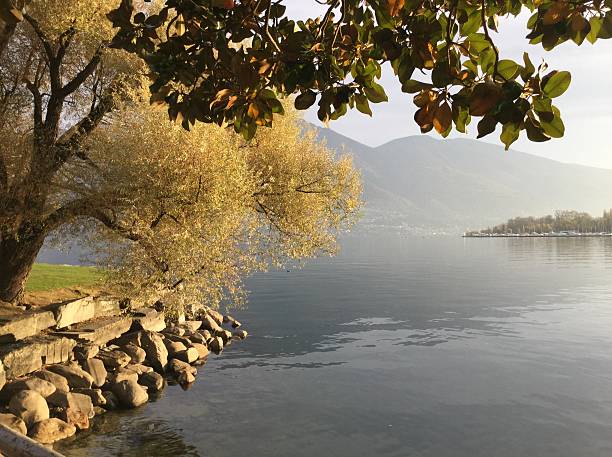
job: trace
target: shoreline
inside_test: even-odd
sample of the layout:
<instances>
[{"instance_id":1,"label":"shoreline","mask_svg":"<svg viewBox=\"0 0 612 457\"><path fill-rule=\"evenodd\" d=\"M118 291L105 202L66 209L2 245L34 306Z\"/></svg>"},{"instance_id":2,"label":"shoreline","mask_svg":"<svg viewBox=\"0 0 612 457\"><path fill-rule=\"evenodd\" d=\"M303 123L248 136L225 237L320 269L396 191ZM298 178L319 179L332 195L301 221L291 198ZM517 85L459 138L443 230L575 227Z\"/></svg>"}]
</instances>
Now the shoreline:
<instances>
[{"instance_id":1,"label":"shoreline","mask_svg":"<svg viewBox=\"0 0 612 457\"><path fill-rule=\"evenodd\" d=\"M600 234L598 233L585 233L583 234L463 234L461 238L592 238L596 237L599 238L603 238L612 237L611 233Z\"/></svg>"}]
</instances>

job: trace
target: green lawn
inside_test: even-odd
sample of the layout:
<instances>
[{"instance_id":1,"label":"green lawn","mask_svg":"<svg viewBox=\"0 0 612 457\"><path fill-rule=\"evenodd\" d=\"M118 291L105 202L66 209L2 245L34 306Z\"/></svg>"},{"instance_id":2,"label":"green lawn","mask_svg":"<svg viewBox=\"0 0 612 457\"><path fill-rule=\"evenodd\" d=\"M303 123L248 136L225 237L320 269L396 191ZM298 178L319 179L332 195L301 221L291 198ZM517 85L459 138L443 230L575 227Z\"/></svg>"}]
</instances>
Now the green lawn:
<instances>
[{"instance_id":1,"label":"green lawn","mask_svg":"<svg viewBox=\"0 0 612 457\"><path fill-rule=\"evenodd\" d=\"M103 279L103 273L100 269L93 267L71 266L38 263L34 265L26 286L26 292L40 292L62 288L75 287L79 286L83 287L95 285Z\"/></svg>"}]
</instances>

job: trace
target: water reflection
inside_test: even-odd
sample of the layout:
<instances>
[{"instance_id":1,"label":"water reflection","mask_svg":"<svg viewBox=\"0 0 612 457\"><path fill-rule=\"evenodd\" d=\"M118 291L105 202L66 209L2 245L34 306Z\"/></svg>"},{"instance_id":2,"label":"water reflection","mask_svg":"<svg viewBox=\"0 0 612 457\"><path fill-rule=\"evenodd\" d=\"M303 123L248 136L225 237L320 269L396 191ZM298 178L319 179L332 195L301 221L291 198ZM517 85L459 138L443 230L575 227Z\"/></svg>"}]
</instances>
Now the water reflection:
<instances>
[{"instance_id":1,"label":"water reflection","mask_svg":"<svg viewBox=\"0 0 612 457\"><path fill-rule=\"evenodd\" d=\"M250 307L239 314L253 336L206 365L192 390L168 389L164 398L120 420L108 439L94 434L76 439L62 450L68 455L195 455L310 456L323 453L339 457L352 455L452 457L537 455L547 457L609 455L612 450L612 300L610 277L612 239L505 239L415 238L378 234L374 237L353 236L346 239L341 257L319 261L301 270L282 271L256 277L249 283L252 294Z\"/></svg>"}]
</instances>

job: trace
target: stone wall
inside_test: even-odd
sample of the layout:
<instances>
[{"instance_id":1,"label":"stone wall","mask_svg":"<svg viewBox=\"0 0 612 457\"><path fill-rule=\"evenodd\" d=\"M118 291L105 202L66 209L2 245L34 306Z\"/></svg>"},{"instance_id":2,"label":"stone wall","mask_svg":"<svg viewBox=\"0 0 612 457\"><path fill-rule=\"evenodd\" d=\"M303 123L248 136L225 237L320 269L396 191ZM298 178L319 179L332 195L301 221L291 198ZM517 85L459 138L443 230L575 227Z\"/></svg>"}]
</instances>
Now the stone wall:
<instances>
[{"instance_id":1,"label":"stone wall","mask_svg":"<svg viewBox=\"0 0 612 457\"><path fill-rule=\"evenodd\" d=\"M45 444L53 443L88 428L96 416L117 408L136 408L167 386L168 382L187 385L195 381L198 369L205 364L210 353L218 354L233 341L246 338L247 333L234 318L204 306L192 320L181 319L168 323L163 312L152 308L122 309L119 299L112 297L87 297L29 310L0 309L0 424Z\"/></svg>"}]
</instances>

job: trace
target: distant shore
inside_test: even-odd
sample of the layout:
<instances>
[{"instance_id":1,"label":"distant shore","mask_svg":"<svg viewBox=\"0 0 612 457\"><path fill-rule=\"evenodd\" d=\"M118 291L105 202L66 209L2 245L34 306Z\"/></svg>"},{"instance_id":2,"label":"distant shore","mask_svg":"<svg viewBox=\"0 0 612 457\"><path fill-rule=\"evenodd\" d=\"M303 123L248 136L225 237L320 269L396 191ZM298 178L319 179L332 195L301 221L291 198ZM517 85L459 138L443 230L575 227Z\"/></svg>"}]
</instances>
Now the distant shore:
<instances>
[{"instance_id":1,"label":"distant shore","mask_svg":"<svg viewBox=\"0 0 612 457\"><path fill-rule=\"evenodd\" d=\"M461 236L464 238L556 238L579 237L612 237L612 233L587 233L565 232L559 233L529 233L511 234L489 233L465 233Z\"/></svg>"}]
</instances>

